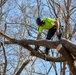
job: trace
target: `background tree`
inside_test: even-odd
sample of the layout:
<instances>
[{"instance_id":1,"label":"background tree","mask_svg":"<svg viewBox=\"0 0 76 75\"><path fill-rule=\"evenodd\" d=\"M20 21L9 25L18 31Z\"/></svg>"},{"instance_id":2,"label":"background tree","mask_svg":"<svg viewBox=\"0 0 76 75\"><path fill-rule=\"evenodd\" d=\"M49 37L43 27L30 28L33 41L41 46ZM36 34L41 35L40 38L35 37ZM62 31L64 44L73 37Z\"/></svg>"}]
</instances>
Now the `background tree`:
<instances>
[{"instance_id":1,"label":"background tree","mask_svg":"<svg viewBox=\"0 0 76 75\"><path fill-rule=\"evenodd\" d=\"M76 44L73 43L69 41L70 39L72 40L74 39L72 35L72 30L74 34L75 32L75 28L76 24L75 20L76 6L75 7L76 1L74 0L61 0L63 1L55 0L34 0L11 0L5 0L6 2L0 4L1 9L0 13L0 38L1 42L0 55L0 73L4 75L20 75L18 74L25 75L40 75L38 74L44 75L42 74L49 75L53 74L56 75L68 75L69 73L75 75L76 69L75 63L76 51ZM38 16L42 17L51 17L55 19L56 19L59 12L60 11L62 12L59 14L60 20L60 25L63 26L63 37L67 38L65 39L60 40L62 41L58 41L58 40L55 35L54 38L49 41L44 40L36 41L35 38L37 35L37 26L35 20ZM41 54L33 50L35 45L43 46L51 48L49 55L51 56L46 56L43 54ZM46 32L48 31L44 31L41 38L45 38L46 36ZM39 48L43 51L45 50L43 48ZM68 67L67 68L67 63L70 66ZM61 63L56 63L59 62ZM30 70L29 68L30 66ZM72 36L69 36L70 35ZM17 44L19 45L16 45ZM42 69L44 70L41 70ZM52 72L53 71L55 72ZM67 72L68 71L70 72Z\"/></svg>"}]
</instances>

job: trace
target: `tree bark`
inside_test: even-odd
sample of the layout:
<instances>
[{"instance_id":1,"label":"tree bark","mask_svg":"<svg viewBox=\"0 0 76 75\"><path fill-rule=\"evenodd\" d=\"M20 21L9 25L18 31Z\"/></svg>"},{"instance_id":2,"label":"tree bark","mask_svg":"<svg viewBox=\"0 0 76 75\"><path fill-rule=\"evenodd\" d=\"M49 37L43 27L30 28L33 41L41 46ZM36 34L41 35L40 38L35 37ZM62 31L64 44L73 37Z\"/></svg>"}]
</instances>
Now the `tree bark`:
<instances>
[{"instance_id":1,"label":"tree bark","mask_svg":"<svg viewBox=\"0 0 76 75\"><path fill-rule=\"evenodd\" d=\"M70 41L65 39L61 39L60 41L56 41L42 40L26 40L28 39L17 40L9 37L0 32L0 36L2 36L9 40L10 41L5 43L9 44L9 43L13 44L17 44L29 50L30 52L31 50L31 54L40 58L44 59L45 61L45 57L47 61L55 61L53 62L60 61L58 62L63 61L67 61L67 65L68 64L73 75L75 75L76 71L76 67L74 63L74 58L76 58L76 44L75 44ZM50 48L52 48L56 49L57 47L58 52L62 55L63 59L63 60L59 58L50 57L44 54L42 54L38 52L34 51L34 49L28 45L32 45L43 46Z\"/></svg>"},{"instance_id":2,"label":"tree bark","mask_svg":"<svg viewBox=\"0 0 76 75\"><path fill-rule=\"evenodd\" d=\"M62 56L66 59L72 73L74 75L76 74L76 68L74 64L74 60L73 57L69 51L64 47L63 47L60 43L57 47L58 52L61 54L62 54Z\"/></svg>"},{"instance_id":3,"label":"tree bark","mask_svg":"<svg viewBox=\"0 0 76 75\"><path fill-rule=\"evenodd\" d=\"M28 60L24 62L16 73L15 75L20 75L20 74L24 68L30 61L31 60Z\"/></svg>"},{"instance_id":4,"label":"tree bark","mask_svg":"<svg viewBox=\"0 0 76 75\"><path fill-rule=\"evenodd\" d=\"M8 0L0 0L0 7L2 7L7 1Z\"/></svg>"}]
</instances>

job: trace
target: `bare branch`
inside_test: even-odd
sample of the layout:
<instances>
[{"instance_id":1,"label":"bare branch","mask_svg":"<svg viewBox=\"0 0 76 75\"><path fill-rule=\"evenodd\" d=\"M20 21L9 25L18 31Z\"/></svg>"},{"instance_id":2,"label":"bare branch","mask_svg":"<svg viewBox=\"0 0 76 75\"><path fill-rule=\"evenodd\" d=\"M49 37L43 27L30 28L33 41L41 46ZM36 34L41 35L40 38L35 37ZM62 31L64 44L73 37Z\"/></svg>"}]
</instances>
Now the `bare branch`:
<instances>
[{"instance_id":1,"label":"bare branch","mask_svg":"<svg viewBox=\"0 0 76 75\"><path fill-rule=\"evenodd\" d=\"M54 43L53 41L48 41L48 40L37 40L36 42L35 40L26 40L26 39L23 39L23 40L16 40L16 39L12 39L11 38L3 34L1 32L0 35L1 35L10 41L11 43L17 44L25 48L26 48L31 51L32 54L34 55L36 54L37 57L43 56L41 58L45 59L47 57L43 55L39 54L33 50L34 49L27 45L38 45L38 46L44 46L49 48L56 48L58 44L63 44L66 47L66 49L68 49L68 51L70 51L72 53L72 55L74 55L76 57L76 50L75 50L76 49L76 45L70 41L69 40L63 39L61 41L55 41ZM47 44L47 43L49 43ZM49 58L49 57L48 57ZM48 60L49 60L49 59Z\"/></svg>"},{"instance_id":2,"label":"bare branch","mask_svg":"<svg viewBox=\"0 0 76 75\"><path fill-rule=\"evenodd\" d=\"M1 45L3 48L3 50L5 62L4 66L5 64L4 69L3 75L6 75L6 71L7 65L7 58L5 48L2 42Z\"/></svg>"},{"instance_id":3,"label":"bare branch","mask_svg":"<svg viewBox=\"0 0 76 75\"><path fill-rule=\"evenodd\" d=\"M29 50L33 56L36 56L40 58L45 60L45 57L47 61L51 61L58 62L66 61L64 58L60 57L55 57L57 58L54 57L46 56L43 54L39 53L35 51L34 50L34 49L27 45L31 45L29 44L34 45L39 45L39 46L42 45L46 47L46 46L50 48L52 48L50 47L56 48L56 47L59 43L59 41L57 45L57 42L53 42L45 40L39 41L32 40L28 40L24 39L26 40L22 39L24 40L19 40L13 39L1 33L0 34L1 35L10 41L11 44L17 44ZM46 44L44 43L49 43L47 44ZM47 45L49 44L50 44L51 45ZM24 41L25 41L25 42L24 43ZM41 43L42 44L40 44L40 43Z\"/></svg>"},{"instance_id":4,"label":"bare branch","mask_svg":"<svg viewBox=\"0 0 76 75\"><path fill-rule=\"evenodd\" d=\"M1 2L0 3L0 7L1 7L9 0L0 0Z\"/></svg>"},{"instance_id":5,"label":"bare branch","mask_svg":"<svg viewBox=\"0 0 76 75\"><path fill-rule=\"evenodd\" d=\"M31 60L28 60L26 61L21 65L19 69L16 73L15 75L20 75L20 74L24 68L30 61Z\"/></svg>"}]
</instances>

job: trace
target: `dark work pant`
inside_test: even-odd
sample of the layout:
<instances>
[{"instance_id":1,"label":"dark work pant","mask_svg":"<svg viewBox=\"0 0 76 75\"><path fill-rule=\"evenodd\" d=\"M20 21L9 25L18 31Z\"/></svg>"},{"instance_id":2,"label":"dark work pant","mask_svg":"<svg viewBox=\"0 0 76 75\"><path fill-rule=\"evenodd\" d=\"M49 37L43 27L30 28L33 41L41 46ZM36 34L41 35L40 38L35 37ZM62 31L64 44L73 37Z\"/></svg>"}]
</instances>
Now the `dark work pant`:
<instances>
[{"instance_id":1,"label":"dark work pant","mask_svg":"<svg viewBox=\"0 0 76 75\"><path fill-rule=\"evenodd\" d=\"M51 28L48 32L46 39L49 40L52 38L56 31L56 26L55 26ZM49 50L49 48L46 48L45 52L48 56ZM62 35L61 32L58 36L57 34L58 39L60 40Z\"/></svg>"}]
</instances>

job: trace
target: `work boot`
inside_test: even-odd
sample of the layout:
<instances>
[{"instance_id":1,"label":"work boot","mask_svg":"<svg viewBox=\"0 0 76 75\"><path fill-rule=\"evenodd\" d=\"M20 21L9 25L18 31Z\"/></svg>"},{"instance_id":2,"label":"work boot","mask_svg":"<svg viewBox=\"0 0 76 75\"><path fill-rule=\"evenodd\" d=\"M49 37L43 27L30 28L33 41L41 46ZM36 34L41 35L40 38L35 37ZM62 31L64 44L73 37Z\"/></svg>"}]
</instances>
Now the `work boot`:
<instances>
[{"instance_id":1,"label":"work boot","mask_svg":"<svg viewBox=\"0 0 76 75\"><path fill-rule=\"evenodd\" d=\"M46 49L45 52L46 55L49 55L49 50Z\"/></svg>"},{"instance_id":2,"label":"work boot","mask_svg":"<svg viewBox=\"0 0 76 75\"><path fill-rule=\"evenodd\" d=\"M35 46L35 49L33 50L38 51L39 47L40 46Z\"/></svg>"}]
</instances>

